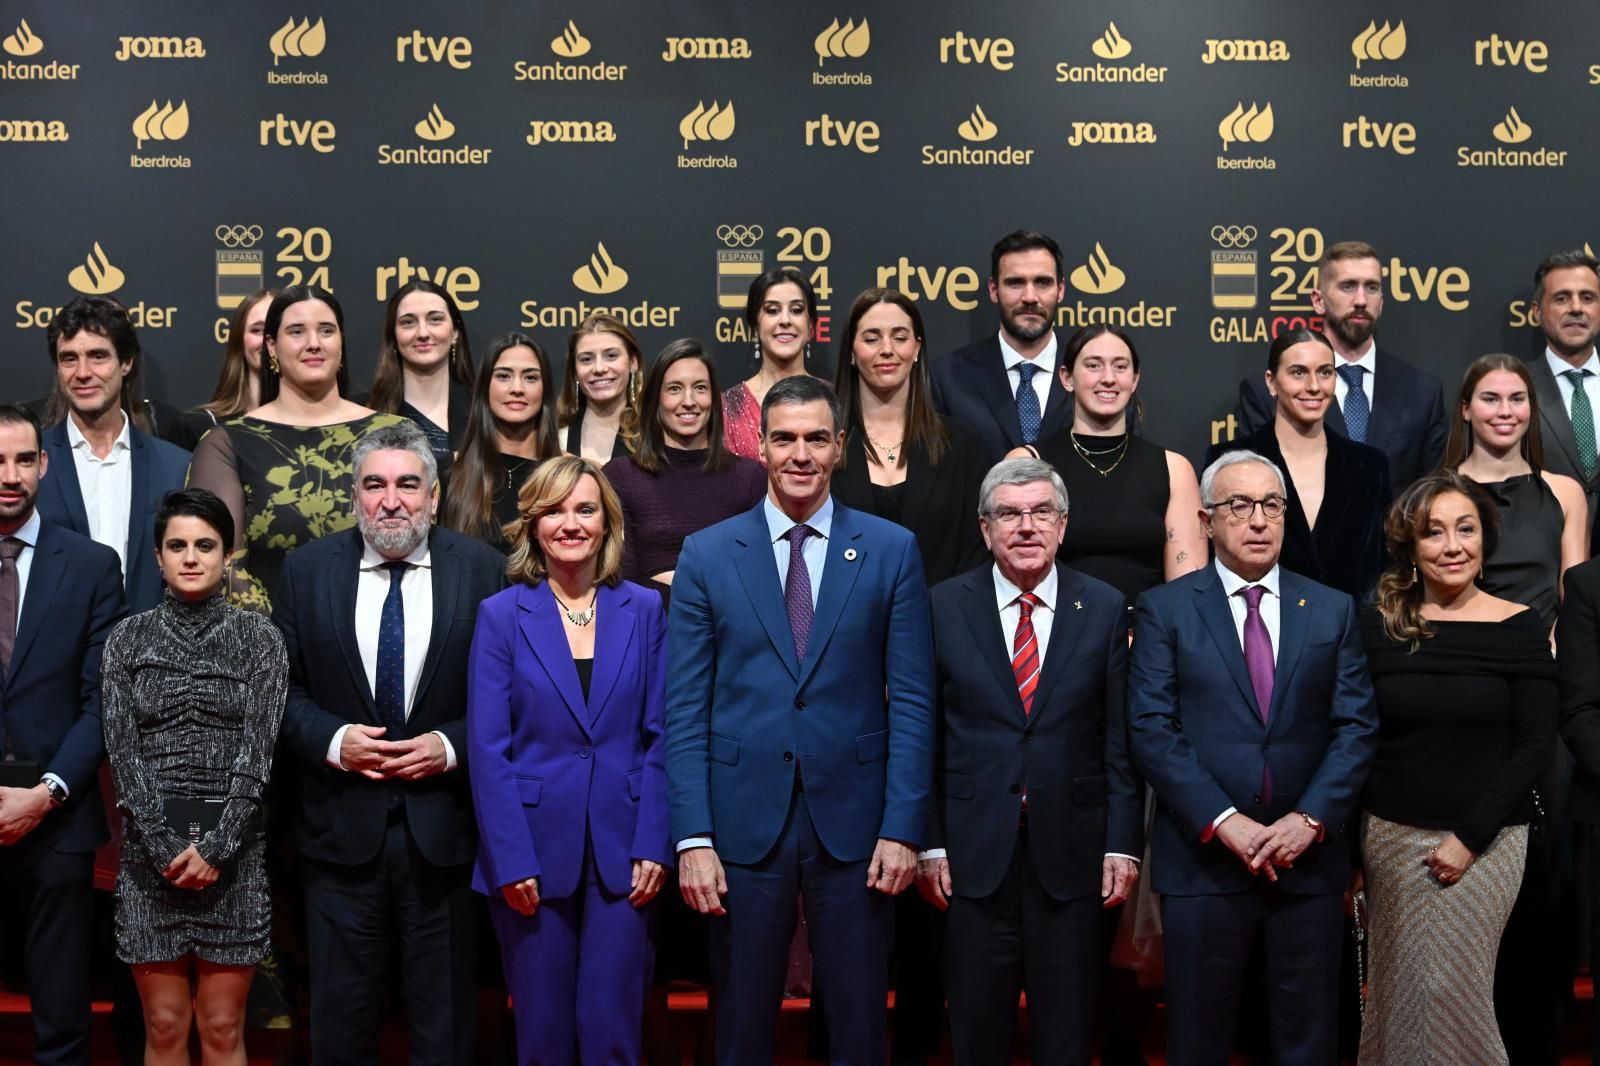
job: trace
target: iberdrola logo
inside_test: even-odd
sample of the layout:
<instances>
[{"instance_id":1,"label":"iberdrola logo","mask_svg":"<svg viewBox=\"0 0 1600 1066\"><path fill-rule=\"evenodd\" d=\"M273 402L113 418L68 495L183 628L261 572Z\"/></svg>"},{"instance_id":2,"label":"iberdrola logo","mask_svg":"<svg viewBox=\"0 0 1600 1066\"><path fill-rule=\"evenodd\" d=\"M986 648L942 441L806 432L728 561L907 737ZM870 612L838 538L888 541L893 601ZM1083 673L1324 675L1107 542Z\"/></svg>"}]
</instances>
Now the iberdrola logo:
<instances>
[{"instance_id":1,"label":"iberdrola logo","mask_svg":"<svg viewBox=\"0 0 1600 1066\"><path fill-rule=\"evenodd\" d=\"M835 18L825 30L815 39L814 49L818 57L818 65L822 66L827 58L859 58L865 55L870 48L871 36L867 19L863 18L859 25L848 19L843 25Z\"/></svg>"}]
</instances>

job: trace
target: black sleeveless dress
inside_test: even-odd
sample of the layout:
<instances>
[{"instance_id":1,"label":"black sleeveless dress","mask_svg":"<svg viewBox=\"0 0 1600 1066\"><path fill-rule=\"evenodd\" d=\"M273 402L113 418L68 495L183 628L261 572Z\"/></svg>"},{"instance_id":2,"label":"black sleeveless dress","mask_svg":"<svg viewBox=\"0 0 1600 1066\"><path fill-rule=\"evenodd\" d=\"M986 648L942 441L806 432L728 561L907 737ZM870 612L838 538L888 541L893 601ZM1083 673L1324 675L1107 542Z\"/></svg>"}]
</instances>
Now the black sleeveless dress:
<instances>
[{"instance_id":1,"label":"black sleeveless dress","mask_svg":"<svg viewBox=\"0 0 1600 1066\"><path fill-rule=\"evenodd\" d=\"M1165 449L1137 435L1077 435L1078 450L1071 429L1036 442L1039 457L1054 466L1068 488L1069 519L1058 558L1068 565L1119 589L1132 607L1140 594L1164 582L1165 518L1170 496L1170 480Z\"/></svg>"},{"instance_id":2,"label":"black sleeveless dress","mask_svg":"<svg viewBox=\"0 0 1600 1066\"><path fill-rule=\"evenodd\" d=\"M1481 588L1492 594L1533 608L1547 632L1556 621L1564 513L1558 499L1537 468L1532 473L1480 485L1496 502L1501 527L1496 551L1484 562Z\"/></svg>"}]
</instances>

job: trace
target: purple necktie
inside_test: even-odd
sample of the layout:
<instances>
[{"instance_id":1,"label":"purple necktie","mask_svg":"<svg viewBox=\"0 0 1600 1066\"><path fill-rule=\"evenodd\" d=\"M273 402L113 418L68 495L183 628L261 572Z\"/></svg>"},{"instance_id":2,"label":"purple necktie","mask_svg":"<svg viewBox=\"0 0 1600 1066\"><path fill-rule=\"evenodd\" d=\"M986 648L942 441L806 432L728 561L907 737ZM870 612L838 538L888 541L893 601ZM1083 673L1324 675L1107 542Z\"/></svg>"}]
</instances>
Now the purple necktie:
<instances>
[{"instance_id":1,"label":"purple necktie","mask_svg":"<svg viewBox=\"0 0 1600 1066\"><path fill-rule=\"evenodd\" d=\"M1264 725L1268 722L1273 689L1275 668L1271 638L1260 613L1260 602L1267 589L1258 585L1245 588L1238 593L1245 599L1247 610L1243 631L1243 649L1247 669L1258 704L1259 715Z\"/></svg>"},{"instance_id":2,"label":"purple necktie","mask_svg":"<svg viewBox=\"0 0 1600 1066\"><path fill-rule=\"evenodd\" d=\"M785 590L786 610L794 642L797 663L803 663L814 613L809 572L803 553L804 542L815 532L804 524L794 526L787 534L790 544L789 562Z\"/></svg>"}]
</instances>

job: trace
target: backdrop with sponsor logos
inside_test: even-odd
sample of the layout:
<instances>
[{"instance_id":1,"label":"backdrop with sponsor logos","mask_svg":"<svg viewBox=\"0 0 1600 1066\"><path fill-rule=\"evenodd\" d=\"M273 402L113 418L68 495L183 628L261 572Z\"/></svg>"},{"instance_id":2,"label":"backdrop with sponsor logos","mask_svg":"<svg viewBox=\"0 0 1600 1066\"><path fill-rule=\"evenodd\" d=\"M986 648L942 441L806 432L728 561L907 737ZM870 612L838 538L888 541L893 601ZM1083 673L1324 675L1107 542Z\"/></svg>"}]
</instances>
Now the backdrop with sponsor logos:
<instances>
[{"instance_id":1,"label":"backdrop with sponsor logos","mask_svg":"<svg viewBox=\"0 0 1600 1066\"><path fill-rule=\"evenodd\" d=\"M682 0L666 3L218 5L191 0L90 6L8 0L0 12L0 156L7 174L0 276L7 399L41 394L51 383L43 326L74 292L115 294L134 310L156 394L186 407L209 396L230 309L258 286L314 279L340 295L357 380L369 373L388 294L417 275L441 282L458 298L477 346L509 328L534 332L559 361L567 331L591 309L615 309L635 327L648 353L685 334L713 345L726 383L755 367L741 308L752 275L788 263L811 275L824 308L812 365L831 374L839 330L854 294L872 283L896 286L921 302L933 358L996 329L986 287L989 245L1013 227L1040 228L1062 243L1068 277L1062 328L1103 320L1128 327L1141 350L1149 434L1194 456L1225 435L1240 376L1260 373L1271 334L1312 316L1308 295L1324 244L1354 237L1377 245L1386 265L1382 342L1454 383L1470 357L1498 349L1527 355L1540 343L1526 313L1531 270L1546 253L1590 241L1600 88L1600 26L1581 0L1510 6L1485 0L1429 5L1019 3L998 7L957 2L758 5Z\"/></svg>"}]
</instances>

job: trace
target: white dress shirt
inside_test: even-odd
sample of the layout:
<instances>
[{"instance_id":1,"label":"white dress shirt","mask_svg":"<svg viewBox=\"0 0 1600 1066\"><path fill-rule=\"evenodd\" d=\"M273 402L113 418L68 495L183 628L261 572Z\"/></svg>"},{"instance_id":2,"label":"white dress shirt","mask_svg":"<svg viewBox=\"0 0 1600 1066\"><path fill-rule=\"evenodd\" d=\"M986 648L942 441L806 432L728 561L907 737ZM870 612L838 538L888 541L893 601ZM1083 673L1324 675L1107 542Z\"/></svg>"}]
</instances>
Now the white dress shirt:
<instances>
[{"instance_id":1,"label":"white dress shirt","mask_svg":"<svg viewBox=\"0 0 1600 1066\"><path fill-rule=\"evenodd\" d=\"M1362 387L1367 399L1369 412L1373 409L1376 360L1376 339L1369 339L1367 346L1358 358L1352 360L1336 353L1335 366L1357 365L1363 368L1364 372L1361 376ZM1342 374L1335 373L1336 400L1342 413L1349 387Z\"/></svg>"},{"instance_id":2,"label":"white dress shirt","mask_svg":"<svg viewBox=\"0 0 1600 1066\"><path fill-rule=\"evenodd\" d=\"M831 495L825 498L823 505L804 524L810 527L816 535L808 536L803 543L802 554L806 564L810 581L813 610L819 597L821 581L834 512L834 503ZM763 513L771 540L780 588L786 591L791 546L788 537L789 531L798 524L778 508L767 495L763 501ZM680 852L693 848L714 846L714 838L709 835L686 838L677 842L675 850Z\"/></svg>"},{"instance_id":3,"label":"white dress shirt","mask_svg":"<svg viewBox=\"0 0 1600 1066\"><path fill-rule=\"evenodd\" d=\"M1054 330L1050 331L1047 346L1031 361L1018 352L1009 344L1006 333L1002 329L999 333L999 341L1010 390L1014 400L1021 381L1021 375L1017 368L1023 363L1030 363L1038 369L1032 378L1031 384L1038 398L1041 415L1046 411L1051 380L1055 374L1058 351L1058 343Z\"/></svg>"},{"instance_id":4,"label":"white dress shirt","mask_svg":"<svg viewBox=\"0 0 1600 1066\"><path fill-rule=\"evenodd\" d=\"M132 485L130 420L125 413L119 412L122 416L122 427L109 453L103 458L97 455L71 415L64 421L81 494L85 507L91 539L116 551L126 580Z\"/></svg>"},{"instance_id":5,"label":"white dress shirt","mask_svg":"<svg viewBox=\"0 0 1600 1066\"><path fill-rule=\"evenodd\" d=\"M401 594L405 620L404 669L404 707L406 718L410 716L422 667L431 642L433 613L433 580L430 542L426 539L404 559L412 565L401 577ZM383 607L390 590L392 578L384 566L388 561L363 540L363 553L358 577L355 622L357 645L370 690L376 692L378 647ZM349 724L336 729L325 759L333 767L345 769L339 756L341 745ZM444 745L448 771L456 769L457 760L452 745L442 732L434 731Z\"/></svg>"},{"instance_id":6,"label":"white dress shirt","mask_svg":"<svg viewBox=\"0 0 1600 1066\"><path fill-rule=\"evenodd\" d=\"M1574 367L1547 346L1545 354L1547 364L1554 377L1570 422L1574 386L1570 380L1562 376L1565 372L1575 369L1590 371L1589 375L1582 379L1586 393L1590 401L1591 412L1600 411L1600 355L1592 348L1585 362L1580 367Z\"/></svg>"},{"instance_id":7,"label":"white dress shirt","mask_svg":"<svg viewBox=\"0 0 1600 1066\"><path fill-rule=\"evenodd\" d=\"M1247 587L1258 585L1266 590L1259 603L1259 611L1269 637L1275 666L1278 654L1281 612L1280 569L1277 564L1257 582L1248 582L1228 569L1219 559L1214 564L1222 584L1233 619L1242 652L1244 645L1244 628L1249 608L1240 592ZM1218 815L1211 824L1212 834L1228 817L1237 812L1237 808L1230 806Z\"/></svg>"},{"instance_id":8,"label":"white dress shirt","mask_svg":"<svg viewBox=\"0 0 1600 1066\"><path fill-rule=\"evenodd\" d=\"M18 595L16 624L20 628L31 570L31 564L42 527L42 521L36 509L21 528L8 536L21 541L24 545L15 562L18 574ZM56 774L44 773L40 779L56 782L70 797L70 786Z\"/></svg>"}]
</instances>

